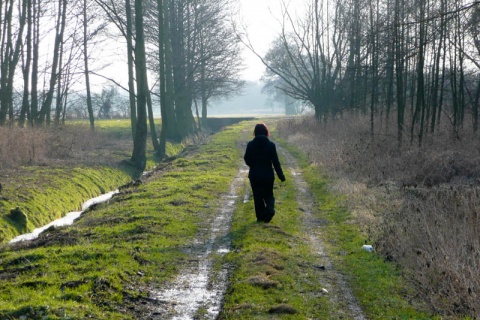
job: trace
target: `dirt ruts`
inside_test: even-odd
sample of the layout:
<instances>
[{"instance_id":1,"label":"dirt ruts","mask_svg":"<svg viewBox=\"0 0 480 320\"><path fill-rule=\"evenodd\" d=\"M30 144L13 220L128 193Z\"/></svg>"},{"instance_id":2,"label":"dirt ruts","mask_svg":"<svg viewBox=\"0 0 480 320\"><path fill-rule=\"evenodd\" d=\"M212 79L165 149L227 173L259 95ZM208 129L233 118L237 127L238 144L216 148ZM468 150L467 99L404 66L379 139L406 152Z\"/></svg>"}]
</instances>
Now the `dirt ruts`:
<instances>
[{"instance_id":1,"label":"dirt ruts","mask_svg":"<svg viewBox=\"0 0 480 320\"><path fill-rule=\"evenodd\" d=\"M244 185L248 170L246 166L242 165L230 186L230 192L223 196L220 202L220 209L208 228L198 237L187 252L191 257L188 265L173 282L168 284L160 290L151 294L151 299L156 300L158 306L150 319L193 319L200 316L204 319L215 319L219 314L228 282L228 266L223 265L219 268L213 268L215 258L229 252L231 240L229 236L230 227L237 200L240 196L240 188Z\"/></svg>"},{"instance_id":2,"label":"dirt ruts","mask_svg":"<svg viewBox=\"0 0 480 320\"><path fill-rule=\"evenodd\" d=\"M228 266L223 265L219 268L214 268L215 258L229 252L231 240L228 236L233 215L238 201L249 201L249 192L241 190L246 184L248 168L242 165L230 186L230 191L221 199L217 215L187 251L191 258L187 267L181 271L176 279L159 290L151 293L150 299L155 301L156 309L149 315L148 319L216 319L221 310L223 298L228 285ZM320 235L322 222L320 217L316 212L314 200L298 167L296 159L285 149L278 147L279 152L285 160L283 164L284 170L290 170L296 192L296 199L299 208L303 213L303 223L302 227L314 252L325 267L324 276L320 279L325 287L323 294L327 294L336 307L336 317L360 320L367 319L343 277L335 268L325 249Z\"/></svg>"},{"instance_id":3,"label":"dirt ruts","mask_svg":"<svg viewBox=\"0 0 480 320\"><path fill-rule=\"evenodd\" d=\"M279 146L278 150L285 160L284 167L290 170L296 190L296 198L300 210L304 213L303 218L303 227L305 230L304 234L309 235L308 239L312 248L312 251L320 257L324 264L325 268L325 275L321 280L326 283L325 288L332 301L338 306L337 310L339 318L344 317L351 319L360 320L367 319L353 294L347 284L342 274L335 270L334 266L328 254L325 250L323 242L320 236L322 222L318 214L314 214L315 210L313 197L308 188L307 184L304 180L298 166L296 159L287 151Z\"/></svg>"}]
</instances>

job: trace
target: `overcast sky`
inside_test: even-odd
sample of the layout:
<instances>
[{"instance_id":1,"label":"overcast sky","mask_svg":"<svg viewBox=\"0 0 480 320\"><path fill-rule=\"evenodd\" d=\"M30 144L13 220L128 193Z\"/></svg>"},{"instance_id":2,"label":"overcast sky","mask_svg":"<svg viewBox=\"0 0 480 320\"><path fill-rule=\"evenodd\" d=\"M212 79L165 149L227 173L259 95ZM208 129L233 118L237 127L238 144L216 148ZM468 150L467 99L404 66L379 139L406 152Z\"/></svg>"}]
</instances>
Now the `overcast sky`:
<instances>
[{"instance_id":1,"label":"overcast sky","mask_svg":"<svg viewBox=\"0 0 480 320\"><path fill-rule=\"evenodd\" d=\"M241 0L239 6L240 23L243 23L246 27L248 36L254 48L259 54L264 55L267 51L271 42L279 32L280 28L280 23L274 19L280 15L280 0ZM246 80L256 81L260 79L265 69L263 65L258 58L248 49L244 47L244 58L247 68L242 75Z\"/></svg>"},{"instance_id":2,"label":"overcast sky","mask_svg":"<svg viewBox=\"0 0 480 320\"><path fill-rule=\"evenodd\" d=\"M248 36L255 50L262 56L267 52L273 39L278 35L281 30L282 2L286 3L289 11L295 16L300 13L308 0L239 0L239 18L247 28ZM265 69L264 65L261 62L249 49L245 48L244 53L244 58L247 68L242 75L246 80L256 81L260 79Z\"/></svg>"}]
</instances>

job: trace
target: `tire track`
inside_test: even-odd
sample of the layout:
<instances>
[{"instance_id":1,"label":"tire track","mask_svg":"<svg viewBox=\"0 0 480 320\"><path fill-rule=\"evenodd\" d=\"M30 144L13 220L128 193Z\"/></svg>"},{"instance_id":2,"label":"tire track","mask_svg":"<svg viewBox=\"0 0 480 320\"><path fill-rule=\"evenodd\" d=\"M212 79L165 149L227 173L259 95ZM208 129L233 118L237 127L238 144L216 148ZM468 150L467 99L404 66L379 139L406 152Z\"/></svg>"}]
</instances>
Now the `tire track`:
<instances>
[{"instance_id":1,"label":"tire track","mask_svg":"<svg viewBox=\"0 0 480 320\"><path fill-rule=\"evenodd\" d=\"M342 316L348 316L348 318L358 320L365 320L367 319L357 301L351 290L347 284L343 275L336 271L330 258L324 247L324 244L320 236L321 225L325 223L313 213L316 211L314 204L315 202L313 196L310 192L307 184L303 178L296 159L285 149L277 145L277 148L286 162L284 166L290 170L295 188L296 198L300 210L304 213L303 218L303 227L313 250L312 250L324 263L327 275L322 280L325 284L328 294L333 302L344 310ZM342 313L341 309L336 311Z\"/></svg>"},{"instance_id":2,"label":"tire track","mask_svg":"<svg viewBox=\"0 0 480 320\"><path fill-rule=\"evenodd\" d=\"M229 252L231 243L229 232L236 203L240 196L240 190L244 185L248 170L247 165L241 165L230 186L230 191L221 198L219 211L204 234L198 237L187 253L191 258L186 269L182 270L177 278L160 291L152 293L151 298L156 301L159 306L151 319L169 319L180 320L193 319L200 314L202 319L215 319L221 310L223 299L228 283L228 265L222 265L220 269L214 270L213 265L216 257L221 256Z\"/></svg>"}]
</instances>

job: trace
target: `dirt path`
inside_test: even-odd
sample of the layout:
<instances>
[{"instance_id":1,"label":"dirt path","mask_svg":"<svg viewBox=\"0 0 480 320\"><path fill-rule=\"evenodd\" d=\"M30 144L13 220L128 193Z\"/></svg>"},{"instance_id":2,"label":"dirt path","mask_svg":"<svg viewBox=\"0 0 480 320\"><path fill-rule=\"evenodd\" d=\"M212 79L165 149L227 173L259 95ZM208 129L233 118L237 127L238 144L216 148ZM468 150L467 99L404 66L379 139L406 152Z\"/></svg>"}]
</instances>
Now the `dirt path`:
<instances>
[{"instance_id":1,"label":"dirt path","mask_svg":"<svg viewBox=\"0 0 480 320\"><path fill-rule=\"evenodd\" d=\"M229 252L231 240L229 236L230 227L237 200L240 196L241 189L244 185L248 170L246 166L242 165L230 186L229 194L224 195L220 201L218 212L208 228L206 228L187 252L191 257L188 265L175 280L160 291L152 293L151 298L157 301L159 306L151 319L192 319L201 317L203 319L214 319L218 316L228 283L228 265L222 265L218 268L214 267L215 259Z\"/></svg>"},{"instance_id":2,"label":"dirt path","mask_svg":"<svg viewBox=\"0 0 480 320\"><path fill-rule=\"evenodd\" d=\"M307 184L304 180L300 169L296 160L289 152L278 146L279 153L285 158L284 170L290 170L296 190L296 198L300 210L304 213L303 220L303 227L310 243L313 252L322 260L325 267L325 275L321 281L325 283L325 288L334 303L339 307L337 310L339 317L345 317L351 319L362 320L367 319L342 275L335 269L324 247L323 241L320 236L321 227L323 222L319 216L314 214L315 210L313 197L309 191Z\"/></svg>"},{"instance_id":3,"label":"dirt path","mask_svg":"<svg viewBox=\"0 0 480 320\"><path fill-rule=\"evenodd\" d=\"M195 242L186 252L190 257L188 265L175 280L168 284L160 290L152 293L150 299L154 300L157 307L149 319L216 319L221 310L223 298L228 285L228 266L214 267L216 259L229 252L231 243L229 236L230 227L236 204L240 201L250 201L249 189L244 191L249 167L242 165L230 186L230 190L219 202L219 208L215 209L218 213L213 220L207 223L204 229ZM285 171L289 170L293 179L299 209L304 213L302 226L314 253L326 268L320 281L325 284L326 293L337 308L336 313L337 318L344 318L360 320L366 319L362 311L342 275L336 271L325 249L319 233L322 225L322 220L315 212L314 201L298 167L296 159L284 149L279 147L279 152L285 160L283 166Z\"/></svg>"}]
</instances>

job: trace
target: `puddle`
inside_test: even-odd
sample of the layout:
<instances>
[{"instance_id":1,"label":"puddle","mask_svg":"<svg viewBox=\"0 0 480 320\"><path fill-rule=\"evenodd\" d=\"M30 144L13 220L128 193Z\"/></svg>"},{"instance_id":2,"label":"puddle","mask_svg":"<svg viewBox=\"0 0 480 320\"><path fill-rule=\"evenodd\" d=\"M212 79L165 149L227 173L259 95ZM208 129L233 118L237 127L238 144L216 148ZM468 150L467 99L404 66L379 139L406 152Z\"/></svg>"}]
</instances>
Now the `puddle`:
<instances>
[{"instance_id":1,"label":"puddle","mask_svg":"<svg viewBox=\"0 0 480 320\"><path fill-rule=\"evenodd\" d=\"M194 259L186 269L181 271L179 276L165 288L160 291L152 293L152 297L160 303L161 307L156 313L156 319L172 319L177 320L192 319L196 317L197 312L202 312L202 319L216 319L221 310L223 298L228 285L228 267L224 264L219 270L213 271L214 255L224 255L230 252L230 239L228 235L238 195L238 190L243 186L247 170L242 166L231 185L229 193L222 197L221 208L211 224L206 241L201 243L197 240L191 250Z\"/></svg>"},{"instance_id":2,"label":"puddle","mask_svg":"<svg viewBox=\"0 0 480 320\"><path fill-rule=\"evenodd\" d=\"M45 230L52 226L58 227L63 226L72 225L76 219L80 217L83 212L93 205L105 202L111 199L114 195L120 192L116 190L91 199L82 204L82 211L76 211L68 213L63 217L54 221L53 221L46 225L39 228L34 229L31 233L27 233L16 237L9 242L14 243L22 241L27 241L35 239Z\"/></svg>"}]
</instances>

